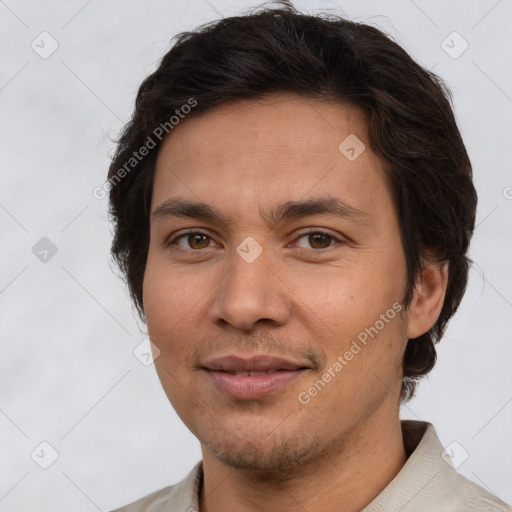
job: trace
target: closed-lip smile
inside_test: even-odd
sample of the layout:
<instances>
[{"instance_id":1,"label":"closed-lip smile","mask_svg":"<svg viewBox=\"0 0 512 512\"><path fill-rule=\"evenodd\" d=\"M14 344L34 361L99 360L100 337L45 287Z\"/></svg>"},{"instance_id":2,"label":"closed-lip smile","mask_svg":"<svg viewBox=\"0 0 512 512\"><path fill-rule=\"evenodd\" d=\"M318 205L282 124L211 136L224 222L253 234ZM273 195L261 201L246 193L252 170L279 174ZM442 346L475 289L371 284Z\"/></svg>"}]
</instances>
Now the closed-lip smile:
<instances>
[{"instance_id":1,"label":"closed-lip smile","mask_svg":"<svg viewBox=\"0 0 512 512\"><path fill-rule=\"evenodd\" d=\"M303 375L305 371L311 368L307 362L290 360L279 356L259 355L248 357L229 355L209 360L202 364L202 368L206 371L219 391L233 398L245 400L262 398L278 391L294 382Z\"/></svg>"}]
</instances>

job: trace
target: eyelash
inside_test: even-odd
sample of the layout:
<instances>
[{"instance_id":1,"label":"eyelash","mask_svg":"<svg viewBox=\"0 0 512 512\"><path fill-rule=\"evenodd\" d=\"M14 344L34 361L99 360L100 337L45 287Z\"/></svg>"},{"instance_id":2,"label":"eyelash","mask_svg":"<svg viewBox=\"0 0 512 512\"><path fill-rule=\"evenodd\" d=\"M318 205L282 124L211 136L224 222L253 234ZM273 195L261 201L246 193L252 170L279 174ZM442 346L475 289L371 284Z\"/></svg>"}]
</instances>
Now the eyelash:
<instances>
[{"instance_id":1,"label":"eyelash","mask_svg":"<svg viewBox=\"0 0 512 512\"><path fill-rule=\"evenodd\" d=\"M206 233L198 230L190 229L181 233L170 240L165 244L168 247L175 245L176 250L190 252L200 252L210 247L202 249L187 249L175 244L181 238L192 234L204 236L212 240L214 239ZM321 234L327 236L339 244L343 245L345 242L341 240L328 231L314 228L311 228L306 231L299 233L297 239L300 239L308 235L315 234ZM327 251L336 245L337 244L321 249L311 249L299 248L300 251L309 254Z\"/></svg>"}]
</instances>

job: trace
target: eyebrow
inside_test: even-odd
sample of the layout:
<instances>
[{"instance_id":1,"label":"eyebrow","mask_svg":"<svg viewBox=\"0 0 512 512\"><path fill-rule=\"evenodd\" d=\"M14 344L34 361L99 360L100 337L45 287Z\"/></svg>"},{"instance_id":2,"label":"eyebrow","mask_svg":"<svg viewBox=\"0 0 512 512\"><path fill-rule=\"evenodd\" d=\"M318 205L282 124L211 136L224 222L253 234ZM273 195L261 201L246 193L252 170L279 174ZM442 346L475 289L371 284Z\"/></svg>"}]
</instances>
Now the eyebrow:
<instances>
[{"instance_id":1,"label":"eyebrow","mask_svg":"<svg viewBox=\"0 0 512 512\"><path fill-rule=\"evenodd\" d=\"M297 219L315 215L328 215L350 220L359 224L366 224L370 217L368 213L358 209L337 197L326 196L302 201L289 201L275 206L266 213L260 211L261 215L271 223L275 224L288 219ZM152 216L155 221L162 219L176 217L191 218L212 221L219 221L225 224L233 223L234 217L218 210L212 206L201 202L194 202L179 198L172 198L164 202L154 209Z\"/></svg>"}]
</instances>

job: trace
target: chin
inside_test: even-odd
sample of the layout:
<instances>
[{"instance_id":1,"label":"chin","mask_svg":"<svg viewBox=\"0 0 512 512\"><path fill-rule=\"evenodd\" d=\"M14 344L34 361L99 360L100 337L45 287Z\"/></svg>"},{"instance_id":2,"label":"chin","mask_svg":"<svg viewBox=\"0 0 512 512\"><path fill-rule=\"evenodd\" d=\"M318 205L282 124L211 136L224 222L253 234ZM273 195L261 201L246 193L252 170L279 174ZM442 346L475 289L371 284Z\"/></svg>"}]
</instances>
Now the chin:
<instances>
[{"instance_id":1,"label":"chin","mask_svg":"<svg viewBox=\"0 0 512 512\"><path fill-rule=\"evenodd\" d=\"M277 432L279 426L273 430L263 433L255 434L253 429L249 430L239 429L231 435L226 431L221 432L209 430L205 436L198 437L202 444L214 457L225 465L234 468L264 475L270 475L274 472L282 477L283 471L298 467L306 463L319 449L318 442L313 432L296 434L284 432Z\"/></svg>"}]
</instances>

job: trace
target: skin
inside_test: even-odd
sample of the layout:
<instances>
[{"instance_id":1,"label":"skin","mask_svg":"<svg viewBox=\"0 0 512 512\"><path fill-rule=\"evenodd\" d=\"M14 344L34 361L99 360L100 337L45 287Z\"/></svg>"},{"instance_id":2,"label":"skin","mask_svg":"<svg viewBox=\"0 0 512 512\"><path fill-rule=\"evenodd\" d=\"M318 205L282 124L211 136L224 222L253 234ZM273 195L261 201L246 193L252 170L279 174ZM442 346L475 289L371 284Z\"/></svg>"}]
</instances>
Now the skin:
<instances>
[{"instance_id":1,"label":"skin","mask_svg":"<svg viewBox=\"0 0 512 512\"><path fill-rule=\"evenodd\" d=\"M367 138L367 120L359 108L281 93L258 100L243 100L229 103L182 121L163 142L157 161L151 211L172 197L204 202L230 216L224 222L180 217L152 218L143 299L150 339L162 351L155 363L164 390L181 419L202 444L204 481L200 496L201 512L276 510L339 511L357 511L369 504L399 472L406 460L399 420L399 399L402 375L401 363L407 340L419 336L433 326L442 308L447 282L446 265L428 265L418 280L411 306L389 321L306 405L298 400L299 393L308 390L351 345L352 341L405 296L406 266L397 214L379 159L371 150ZM210 358L233 354L276 354L309 363L311 367L293 384L260 400L236 400L221 393L198 365ZM323 214L273 223L264 214L278 203L316 198L327 195L335 196L367 214L362 221ZM337 147L350 134L355 134L367 147L355 161L349 161ZM235 249L250 235L264 251L250 264ZM207 238L183 236L174 243L167 244L189 227L200 230ZM307 227L329 233L325 237L303 234Z\"/></svg>"}]
</instances>

